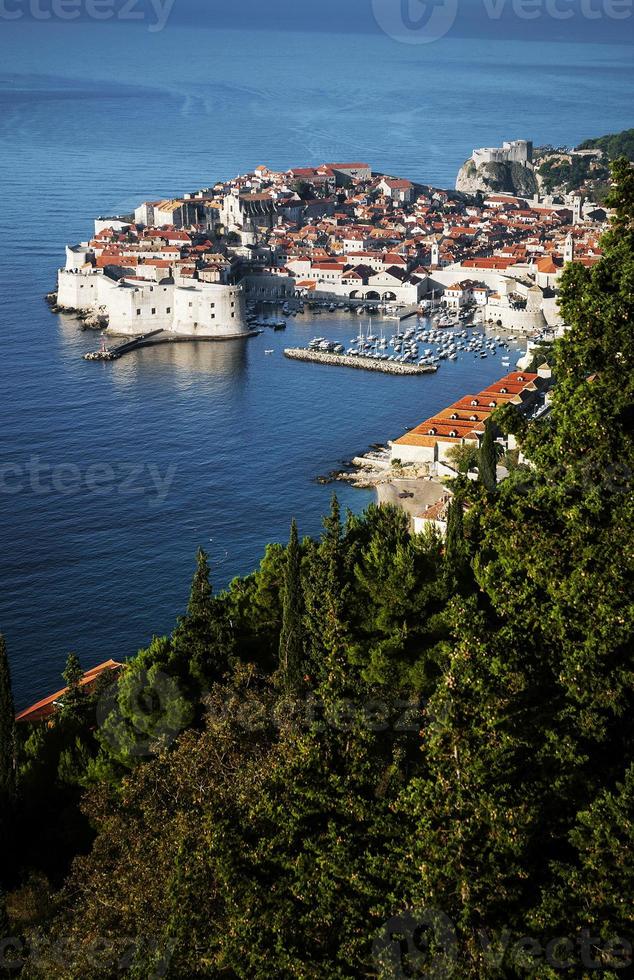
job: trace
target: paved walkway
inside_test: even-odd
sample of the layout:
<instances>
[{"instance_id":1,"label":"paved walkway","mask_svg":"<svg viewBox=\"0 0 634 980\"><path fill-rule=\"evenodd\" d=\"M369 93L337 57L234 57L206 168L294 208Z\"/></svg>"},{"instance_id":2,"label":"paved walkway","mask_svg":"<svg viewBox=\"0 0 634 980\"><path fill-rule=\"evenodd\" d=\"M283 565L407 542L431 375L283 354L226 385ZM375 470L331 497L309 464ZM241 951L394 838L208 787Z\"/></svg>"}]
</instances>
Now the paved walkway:
<instances>
[{"instance_id":1,"label":"paved walkway","mask_svg":"<svg viewBox=\"0 0 634 980\"><path fill-rule=\"evenodd\" d=\"M392 504L398 506L411 516L419 514L428 506L437 502L448 492L446 486L432 479L424 478L416 479L395 479L389 482L379 484L377 488L378 500L380 504ZM408 492L414 495L400 499L399 493Z\"/></svg>"}]
</instances>

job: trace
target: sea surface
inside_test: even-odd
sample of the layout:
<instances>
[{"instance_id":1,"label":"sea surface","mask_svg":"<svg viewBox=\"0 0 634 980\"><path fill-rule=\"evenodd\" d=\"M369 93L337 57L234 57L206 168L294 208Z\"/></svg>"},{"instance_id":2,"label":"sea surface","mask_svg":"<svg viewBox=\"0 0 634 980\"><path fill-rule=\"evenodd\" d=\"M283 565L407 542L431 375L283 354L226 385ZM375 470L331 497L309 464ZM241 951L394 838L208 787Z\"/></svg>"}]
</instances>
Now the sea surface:
<instances>
[{"instance_id":1,"label":"sea surface","mask_svg":"<svg viewBox=\"0 0 634 980\"><path fill-rule=\"evenodd\" d=\"M137 352L113 364L85 363L81 354L96 346L96 335L79 331L77 320L52 315L43 301L64 259L64 245L90 236L95 215L129 212L139 201L196 189L263 163L281 168L336 159L366 159L375 169L452 187L458 168L474 147L520 136L559 145L632 126L632 47L446 40L417 48L381 36L204 30L170 27L157 34L130 25L38 23L27 20L0 23L1 325L0 626L8 641L17 703L22 705L55 689L68 650L76 650L86 668L108 658L129 658L155 634L168 631L186 601L197 546L209 550L216 587L255 567L267 542L286 540L292 515L303 533L317 534L332 491L314 480L375 443L383 443L464 393L475 391L505 372L495 358L444 363L436 376L399 378L290 362L280 354L284 344L304 343L316 333L349 342L359 327L354 317L296 318L285 333L219 345L178 345ZM370 493L336 485L343 505L359 511L373 498Z\"/></svg>"}]
</instances>

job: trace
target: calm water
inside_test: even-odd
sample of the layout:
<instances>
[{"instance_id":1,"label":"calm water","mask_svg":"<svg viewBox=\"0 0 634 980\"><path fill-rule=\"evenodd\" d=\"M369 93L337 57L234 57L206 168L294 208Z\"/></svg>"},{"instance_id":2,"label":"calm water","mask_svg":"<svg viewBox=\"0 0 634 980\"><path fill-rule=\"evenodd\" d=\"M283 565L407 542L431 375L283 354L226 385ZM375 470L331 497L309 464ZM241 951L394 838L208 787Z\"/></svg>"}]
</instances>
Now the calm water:
<instances>
[{"instance_id":1,"label":"calm water","mask_svg":"<svg viewBox=\"0 0 634 980\"><path fill-rule=\"evenodd\" d=\"M217 585L254 567L267 541L285 539L292 514L305 534L317 532L331 492L313 479L375 442L383 442L448 402L504 373L494 359L445 364L435 377L395 378L286 362L280 347L321 333L349 342L359 323L353 318L296 319L286 332L235 344L178 346L136 353L110 365L84 363L80 355L95 345L95 336L79 332L76 320L51 316L40 297L53 286L64 243L89 236L95 214L127 211L141 200L206 185L262 162L277 168L335 158L365 158L378 168L448 186L473 147L519 136L560 144L632 125L632 48L446 41L413 49L380 37L226 32L197 34L173 27L158 34L107 27L19 24L0 27L0 162L2 181L2 361L2 462L11 464L0 498L0 625L9 641L17 699L21 704L54 686L69 648L77 651L85 664L131 656L152 634L168 630L185 602L195 549L200 543L210 551ZM85 486L96 463L107 463L119 479L101 490ZM342 486L340 496L344 505L360 510L371 496ZM123 486L124 468L133 465L142 473Z\"/></svg>"}]
</instances>

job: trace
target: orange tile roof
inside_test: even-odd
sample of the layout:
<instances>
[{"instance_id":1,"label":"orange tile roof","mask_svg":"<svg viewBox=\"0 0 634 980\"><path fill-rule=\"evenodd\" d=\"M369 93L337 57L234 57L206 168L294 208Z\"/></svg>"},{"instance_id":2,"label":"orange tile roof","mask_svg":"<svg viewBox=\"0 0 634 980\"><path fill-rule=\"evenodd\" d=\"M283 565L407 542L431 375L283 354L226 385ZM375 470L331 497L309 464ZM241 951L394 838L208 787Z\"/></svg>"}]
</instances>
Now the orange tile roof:
<instances>
[{"instance_id":1,"label":"orange tile roof","mask_svg":"<svg viewBox=\"0 0 634 980\"><path fill-rule=\"evenodd\" d=\"M54 714L58 708L58 702L68 691L68 687L65 687L16 714L16 722L24 721L33 722L42 720ZM85 672L79 683L80 687L91 687L105 671L119 671L123 668L122 664L111 659Z\"/></svg>"},{"instance_id":2,"label":"orange tile roof","mask_svg":"<svg viewBox=\"0 0 634 980\"><path fill-rule=\"evenodd\" d=\"M395 441L394 444L427 447L433 447L439 440L443 442L457 442L467 439L477 440L484 430L484 424L495 407L510 402L521 402L522 393L527 390L535 390L535 381L538 377L536 373L511 372L476 395L467 395L436 415L427 419ZM458 415L458 419L451 419L452 414ZM453 431L456 435L450 436Z\"/></svg>"}]
</instances>

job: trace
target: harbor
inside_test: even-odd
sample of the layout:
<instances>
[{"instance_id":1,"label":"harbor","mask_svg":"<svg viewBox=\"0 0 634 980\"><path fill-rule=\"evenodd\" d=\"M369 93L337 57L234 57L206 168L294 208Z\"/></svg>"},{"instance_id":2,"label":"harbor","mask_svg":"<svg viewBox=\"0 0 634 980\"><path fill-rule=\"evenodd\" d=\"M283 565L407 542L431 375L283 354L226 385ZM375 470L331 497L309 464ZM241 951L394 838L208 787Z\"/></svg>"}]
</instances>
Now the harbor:
<instances>
[{"instance_id":1,"label":"harbor","mask_svg":"<svg viewBox=\"0 0 634 980\"><path fill-rule=\"evenodd\" d=\"M498 334L491 336L472 322L470 315L445 313L429 317L420 314L408 324L400 322L392 328L396 331L390 336L391 330L385 331L385 325L368 320L366 325L360 325L357 335L346 344L340 339L332 340L325 336L316 336L304 347L288 347L282 352L291 359L399 375L433 374L438 371L443 362L451 364L462 358L471 356L475 359L495 358L499 352L503 367L510 363L510 339ZM270 348L266 353L274 353Z\"/></svg>"}]
</instances>

